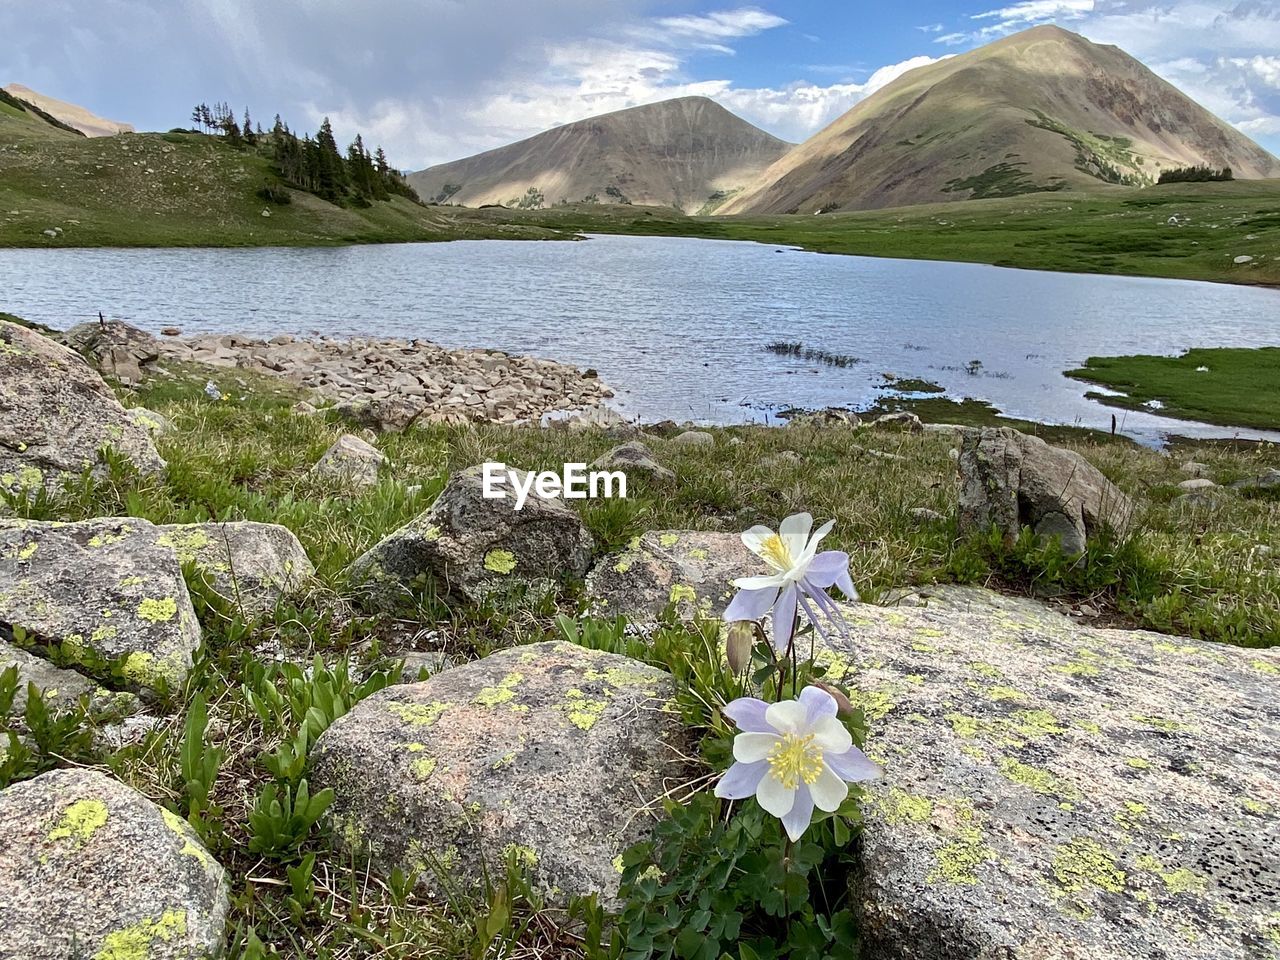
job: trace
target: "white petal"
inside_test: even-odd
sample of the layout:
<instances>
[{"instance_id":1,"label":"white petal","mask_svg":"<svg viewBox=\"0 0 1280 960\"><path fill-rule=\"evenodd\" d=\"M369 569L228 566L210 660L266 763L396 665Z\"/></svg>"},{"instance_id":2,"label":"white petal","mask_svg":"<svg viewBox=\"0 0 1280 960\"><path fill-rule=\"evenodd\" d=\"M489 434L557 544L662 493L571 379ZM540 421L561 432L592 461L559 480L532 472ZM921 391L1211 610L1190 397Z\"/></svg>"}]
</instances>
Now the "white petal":
<instances>
[{"instance_id":1,"label":"white petal","mask_svg":"<svg viewBox=\"0 0 1280 960\"><path fill-rule=\"evenodd\" d=\"M812 821L814 805L808 786L801 784L797 789L793 807L782 819L783 825L792 843L798 841L810 825Z\"/></svg>"},{"instance_id":2,"label":"white petal","mask_svg":"<svg viewBox=\"0 0 1280 960\"><path fill-rule=\"evenodd\" d=\"M843 754L852 746L852 738L846 727L833 715L823 715L812 724L812 731L815 736L815 742L823 749L824 753ZM766 720L768 719L766 709Z\"/></svg>"},{"instance_id":3,"label":"white petal","mask_svg":"<svg viewBox=\"0 0 1280 960\"><path fill-rule=\"evenodd\" d=\"M742 732L735 736L733 748L734 759L743 763L753 763L765 759L778 741L779 737L774 733ZM766 721L769 714L766 710Z\"/></svg>"},{"instance_id":4,"label":"white petal","mask_svg":"<svg viewBox=\"0 0 1280 960\"><path fill-rule=\"evenodd\" d=\"M741 590L760 590L770 588L777 588L786 584L788 580L786 576L779 574L771 574L740 578L733 580L732 585Z\"/></svg>"},{"instance_id":5,"label":"white petal","mask_svg":"<svg viewBox=\"0 0 1280 960\"><path fill-rule=\"evenodd\" d=\"M800 554L793 554L797 559L797 564L803 564L806 568L816 554L819 544L830 532L834 528L835 520L829 520L818 529L804 547Z\"/></svg>"},{"instance_id":6,"label":"white petal","mask_svg":"<svg viewBox=\"0 0 1280 960\"><path fill-rule=\"evenodd\" d=\"M826 812L835 812L848 796L848 785L824 763L823 769L816 781L808 786L815 805L820 809ZM766 776L764 783L771 778Z\"/></svg>"},{"instance_id":7,"label":"white petal","mask_svg":"<svg viewBox=\"0 0 1280 960\"><path fill-rule=\"evenodd\" d=\"M805 706L793 699L772 704L767 709L765 715L766 721L780 733L789 733L802 735L808 733L806 726L808 712Z\"/></svg>"},{"instance_id":8,"label":"white petal","mask_svg":"<svg viewBox=\"0 0 1280 960\"><path fill-rule=\"evenodd\" d=\"M757 525L744 532L741 536L743 544L750 550L757 555L761 553L764 541L773 536L774 532L770 529L762 525Z\"/></svg>"},{"instance_id":9,"label":"white petal","mask_svg":"<svg viewBox=\"0 0 1280 960\"><path fill-rule=\"evenodd\" d=\"M771 775L766 775L760 783L756 793L757 800L764 809L772 815L780 818L785 816L794 806L796 791L788 788Z\"/></svg>"},{"instance_id":10,"label":"white petal","mask_svg":"<svg viewBox=\"0 0 1280 960\"><path fill-rule=\"evenodd\" d=\"M804 552L807 538L812 527L813 517L807 512L792 515L784 519L780 525L778 532L793 559L798 558Z\"/></svg>"}]
</instances>

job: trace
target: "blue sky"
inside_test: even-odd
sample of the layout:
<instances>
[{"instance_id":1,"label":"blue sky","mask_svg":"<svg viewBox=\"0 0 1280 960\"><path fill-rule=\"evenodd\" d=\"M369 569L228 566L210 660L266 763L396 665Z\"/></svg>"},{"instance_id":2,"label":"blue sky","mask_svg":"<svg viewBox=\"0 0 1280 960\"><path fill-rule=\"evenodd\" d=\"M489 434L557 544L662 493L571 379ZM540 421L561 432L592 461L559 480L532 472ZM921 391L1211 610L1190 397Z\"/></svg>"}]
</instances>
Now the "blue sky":
<instances>
[{"instance_id":1,"label":"blue sky","mask_svg":"<svg viewBox=\"0 0 1280 960\"><path fill-rule=\"evenodd\" d=\"M491 148L580 117L674 96L704 94L778 135L798 142L906 70L1036 24L1055 22L1099 42L1117 44L1274 152L1280 152L1280 0L1026 0L1004 4L961 0L890 3L849 0L778 0L747 4L698 0L64 0L0 0L7 35L0 49L0 82L19 82L147 130L185 124L193 102L225 100L265 122L277 111L298 129L313 129L325 114L347 140L358 131L386 147L394 163L412 169Z\"/></svg>"}]
</instances>

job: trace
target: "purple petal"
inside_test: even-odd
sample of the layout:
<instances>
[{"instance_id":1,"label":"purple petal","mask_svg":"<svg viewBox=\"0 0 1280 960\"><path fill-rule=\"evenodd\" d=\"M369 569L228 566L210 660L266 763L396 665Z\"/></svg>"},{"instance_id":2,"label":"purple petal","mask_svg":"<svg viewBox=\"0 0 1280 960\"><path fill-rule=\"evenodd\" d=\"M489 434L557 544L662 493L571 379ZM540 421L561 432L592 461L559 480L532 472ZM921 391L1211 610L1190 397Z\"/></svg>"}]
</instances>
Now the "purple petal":
<instances>
[{"instance_id":1,"label":"purple petal","mask_svg":"<svg viewBox=\"0 0 1280 960\"><path fill-rule=\"evenodd\" d=\"M829 639L828 637L821 618L810 603L808 598L801 592L799 602L805 614L818 636L825 640Z\"/></svg>"},{"instance_id":2,"label":"purple petal","mask_svg":"<svg viewBox=\"0 0 1280 960\"><path fill-rule=\"evenodd\" d=\"M843 614L836 603L821 589L816 588L806 580L802 584L808 596L829 621L843 637L848 637L848 626ZM811 614L810 619L815 622L815 628L826 639L826 632Z\"/></svg>"},{"instance_id":3,"label":"purple petal","mask_svg":"<svg viewBox=\"0 0 1280 960\"><path fill-rule=\"evenodd\" d=\"M801 784L797 790L792 808L782 819L782 823L788 835L792 842L798 841L810 825L814 808L814 803L807 785Z\"/></svg>"},{"instance_id":4,"label":"purple petal","mask_svg":"<svg viewBox=\"0 0 1280 960\"><path fill-rule=\"evenodd\" d=\"M842 574L848 576L849 557L847 553L839 551L827 551L816 555L805 573L805 579L819 587L826 588L832 586Z\"/></svg>"},{"instance_id":5,"label":"purple petal","mask_svg":"<svg viewBox=\"0 0 1280 960\"><path fill-rule=\"evenodd\" d=\"M714 795L722 799L739 800L754 796L761 781L768 771L768 760L764 760L752 763L735 762L715 786Z\"/></svg>"},{"instance_id":6,"label":"purple petal","mask_svg":"<svg viewBox=\"0 0 1280 960\"><path fill-rule=\"evenodd\" d=\"M723 618L726 622L745 621L758 621L763 619L776 600L779 590L775 587L767 587L757 590L741 590L735 596L724 613Z\"/></svg>"},{"instance_id":7,"label":"purple petal","mask_svg":"<svg viewBox=\"0 0 1280 960\"><path fill-rule=\"evenodd\" d=\"M883 776L883 770L856 747L851 747L846 753L837 755L828 753L824 757L826 765L838 776L848 782L858 782L879 779Z\"/></svg>"},{"instance_id":8,"label":"purple petal","mask_svg":"<svg viewBox=\"0 0 1280 960\"><path fill-rule=\"evenodd\" d=\"M765 716L768 705L765 701L754 698L744 697L735 700L729 703L722 709L722 713L734 722L740 730L751 732L776 732L772 726L766 721Z\"/></svg>"},{"instance_id":9,"label":"purple petal","mask_svg":"<svg viewBox=\"0 0 1280 960\"><path fill-rule=\"evenodd\" d=\"M797 604L799 596L799 589L793 584L789 584L781 593L773 610L773 638L774 646L779 654L785 654L789 648L794 630Z\"/></svg>"},{"instance_id":10,"label":"purple petal","mask_svg":"<svg viewBox=\"0 0 1280 960\"><path fill-rule=\"evenodd\" d=\"M854 601L858 600L859 596L847 570L835 581L834 586L838 587L847 598Z\"/></svg>"},{"instance_id":11,"label":"purple petal","mask_svg":"<svg viewBox=\"0 0 1280 960\"><path fill-rule=\"evenodd\" d=\"M798 700L807 710L806 726L811 727L823 715L837 716L838 708L835 700L830 694L818 687L808 685L799 695Z\"/></svg>"}]
</instances>

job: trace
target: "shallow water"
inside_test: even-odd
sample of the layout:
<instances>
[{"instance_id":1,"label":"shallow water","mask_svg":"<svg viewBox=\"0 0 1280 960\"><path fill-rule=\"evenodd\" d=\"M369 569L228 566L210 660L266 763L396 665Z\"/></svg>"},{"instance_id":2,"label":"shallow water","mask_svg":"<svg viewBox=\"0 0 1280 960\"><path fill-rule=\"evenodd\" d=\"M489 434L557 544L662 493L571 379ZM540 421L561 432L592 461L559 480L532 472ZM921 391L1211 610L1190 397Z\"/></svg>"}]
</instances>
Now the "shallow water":
<instances>
[{"instance_id":1,"label":"shallow water","mask_svg":"<svg viewBox=\"0 0 1280 960\"><path fill-rule=\"evenodd\" d=\"M667 238L597 237L578 243L490 241L325 248L117 250L0 250L0 309L62 328L103 313L154 331L173 324L188 334L204 331L421 337L450 346L492 347L593 366L618 393L617 406L630 415L718 422L776 422L775 413L790 406L865 405L876 399L885 372L935 381L952 395L986 399L1010 416L1108 429L1114 411L1125 433L1150 442L1169 432L1199 436L1262 436L1262 432L1193 425L1145 413L1117 411L1084 398L1086 386L1061 376L1092 354L1178 353L1194 346L1256 346L1280 343L1280 291L1194 282L1010 270L980 265L821 255L751 243ZM843 368L778 356L763 347L786 340L864 361ZM977 376L963 370L974 359L983 365Z\"/></svg>"}]
</instances>

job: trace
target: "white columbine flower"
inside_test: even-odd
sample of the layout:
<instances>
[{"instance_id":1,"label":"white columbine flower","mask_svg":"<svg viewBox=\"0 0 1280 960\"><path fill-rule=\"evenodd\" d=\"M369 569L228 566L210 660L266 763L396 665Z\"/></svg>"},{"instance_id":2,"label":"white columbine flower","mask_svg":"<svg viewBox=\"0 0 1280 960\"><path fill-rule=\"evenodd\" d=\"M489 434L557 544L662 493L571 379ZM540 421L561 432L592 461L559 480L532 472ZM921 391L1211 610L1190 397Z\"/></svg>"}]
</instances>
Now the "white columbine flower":
<instances>
[{"instance_id":1,"label":"white columbine flower","mask_svg":"<svg viewBox=\"0 0 1280 960\"><path fill-rule=\"evenodd\" d=\"M810 536L813 520L809 513L799 513L783 520L777 533L764 526L756 526L742 534L743 543L766 563L772 572L766 575L736 579L733 583L740 590L724 613L725 621L760 620L772 610L774 643L779 653L785 653L791 640L798 605L802 607L815 628L821 630L816 608L843 628L843 617L825 590L836 585L848 598L856 600L857 595L848 572L849 556L840 550L817 553L817 546L835 525L830 520Z\"/></svg>"},{"instance_id":2,"label":"white columbine flower","mask_svg":"<svg viewBox=\"0 0 1280 960\"><path fill-rule=\"evenodd\" d=\"M850 733L837 717L837 702L828 692L808 685L797 699L770 704L756 698L740 698L726 705L723 712L743 731L736 735L733 747L735 762L716 785L715 796L736 801L753 796L768 813L780 818L790 839L796 842L810 825L815 807L826 812L836 812L848 795L847 783L878 779L883 771L854 745Z\"/></svg>"}]
</instances>

